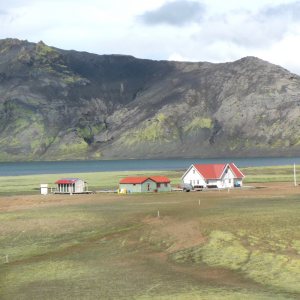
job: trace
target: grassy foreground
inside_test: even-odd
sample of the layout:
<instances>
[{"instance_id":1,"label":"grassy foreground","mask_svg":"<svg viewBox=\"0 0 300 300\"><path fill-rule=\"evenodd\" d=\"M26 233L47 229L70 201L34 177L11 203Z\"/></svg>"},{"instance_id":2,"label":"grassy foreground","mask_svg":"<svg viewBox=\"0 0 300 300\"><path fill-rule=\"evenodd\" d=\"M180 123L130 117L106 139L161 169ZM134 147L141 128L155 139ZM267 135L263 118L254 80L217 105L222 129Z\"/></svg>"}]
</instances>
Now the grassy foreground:
<instances>
[{"instance_id":1,"label":"grassy foreground","mask_svg":"<svg viewBox=\"0 0 300 300\"><path fill-rule=\"evenodd\" d=\"M258 189L211 192L144 194L51 195L45 196L35 195L6 197L0 198L0 299L10 300L21 299L141 299L180 300L199 299L203 300L260 299L300 299L300 203L299 199L300 187L294 187L292 183L266 182L257 184ZM252 177L261 176L253 171Z\"/></svg>"}]
</instances>

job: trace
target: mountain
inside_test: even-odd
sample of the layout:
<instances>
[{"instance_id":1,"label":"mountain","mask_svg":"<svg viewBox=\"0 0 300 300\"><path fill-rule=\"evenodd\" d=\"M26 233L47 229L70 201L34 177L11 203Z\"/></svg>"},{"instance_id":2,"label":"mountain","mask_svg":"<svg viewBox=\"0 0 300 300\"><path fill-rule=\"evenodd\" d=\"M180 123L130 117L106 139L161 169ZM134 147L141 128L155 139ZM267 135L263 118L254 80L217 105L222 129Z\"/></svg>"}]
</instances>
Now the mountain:
<instances>
[{"instance_id":1,"label":"mountain","mask_svg":"<svg viewBox=\"0 0 300 300\"><path fill-rule=\"evenodd\" d=\"M0 40L0 161L100 159L163 158L214 157L236 157L299 156L300 144L300 77L280 67L254 57L246 57L234 62L226 63L153 61L121 55L98 55L82 52L62 50L45 45L42 41L37 44L15 39Z\"/></svg>"}]
</instances>

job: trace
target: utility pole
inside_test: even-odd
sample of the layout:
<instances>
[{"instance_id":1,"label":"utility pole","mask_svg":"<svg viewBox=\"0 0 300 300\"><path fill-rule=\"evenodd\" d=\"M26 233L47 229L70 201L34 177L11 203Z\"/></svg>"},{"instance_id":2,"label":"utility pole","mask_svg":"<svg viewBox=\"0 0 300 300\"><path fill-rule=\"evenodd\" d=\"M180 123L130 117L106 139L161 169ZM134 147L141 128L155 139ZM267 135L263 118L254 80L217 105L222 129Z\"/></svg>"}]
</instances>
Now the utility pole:
<instances>
[{"instance_id":1,"label":"utility pole","mask_svg":"<svg viewBox=\"0 0 300 300\"><path fill-rule=\"evenodd\" d=\"M295 162L294 165L294 186L296 186L296 171Z\"/></svg>"}]
</instances>

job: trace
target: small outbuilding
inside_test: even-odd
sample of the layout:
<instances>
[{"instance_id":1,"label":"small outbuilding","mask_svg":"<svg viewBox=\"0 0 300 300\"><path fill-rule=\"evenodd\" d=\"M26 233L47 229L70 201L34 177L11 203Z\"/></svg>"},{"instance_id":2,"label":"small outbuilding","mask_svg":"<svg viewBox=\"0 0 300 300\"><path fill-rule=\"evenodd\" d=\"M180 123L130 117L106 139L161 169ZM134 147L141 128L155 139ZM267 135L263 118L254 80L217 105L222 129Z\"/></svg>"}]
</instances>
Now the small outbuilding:
<instances>
[{"instance_id":1,"label":"small outbuilding","mask_svg":"<svg viewBox=\"0 0 300 300\"><path fill-rule=\"evenodd\" d=\"M88 188L88 183L78 178L63 178L54 183L56 184L55 194L56 193L70 194L81 193L89 193Z\"/></svg>"},{"instance_id":2,"label":"small outbuilding","mask_svg":"<svg viewBox=\"0 0 300 300\"><path fill-rule=\"evenodd\" d=\"M242 173L232 162L228 164L215 164L195 165L191 165L181 178L184 182L184 183L192 185L195 188L229 188L233 187L242 186L242 181L245 176Z\"/></svg>"},{"instance_id":3,"label":"small outbuilding","mask_svg":"<svg viewBox=\"0 0 300 300\"><path fill-rule=\"evenodd\" d=\"M47 195L48 193L48 184L40 184L41 194L42 195Z\"/></svg>"},{"instance_id":4,"label":"small outbuilding","mask_svg":"<svg viewBox=\"0 0 300 300\"><path fill-rule=\"evenodd\" d=\"M126 190L131 192L129 193L139 193L160 192L170 192L171 190L171 184L170 186L171 181L165 176L158 176L154 177L127 177L120 181L119 184L119 188L121 191L125 189Z\"/></svg>"}]
</instances>

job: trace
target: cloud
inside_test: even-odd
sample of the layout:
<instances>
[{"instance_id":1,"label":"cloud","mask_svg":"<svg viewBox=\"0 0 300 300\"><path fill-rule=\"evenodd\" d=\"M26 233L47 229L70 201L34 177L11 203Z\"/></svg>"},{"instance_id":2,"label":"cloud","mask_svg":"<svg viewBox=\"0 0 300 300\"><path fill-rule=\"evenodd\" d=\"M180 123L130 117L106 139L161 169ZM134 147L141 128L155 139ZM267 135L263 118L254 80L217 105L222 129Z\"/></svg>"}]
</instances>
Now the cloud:
<instances>
[{"instance_id":1,"label":"cloud","mask_svg":"<svg viewBox=\"0 0 300 300\"><path fill-rule=\"evenodd\" d=\"M287 23L280 19L275 19L271 21L262 23L260 22L250 14L248 12L239 14L231 13L222 18L216 18L202 24L201 32L195 36L197 39L201 40L203 44L212 44L216 42L221 42L233 44L240 47L255 48L257 47L262 48L268 47L275 42L282 40L284 36L289 29L289 27Z\"/></svg>"},{"instance_id":2,"label":"cloud","mask_svg":"<svg viewBox=\"0 0 300 300\"><path fill-rule=\"evenodd\" d=\"M269 20L271 18L277 18L284 19L286 22L291 21L296 22L300 22L300 1L296 1L296 2L284 4L280 4L276 6L268 6L263 9L259 12L258 16L260 20L265 22Z\"/></svg>"},{"instance_id":3,"label":"cloud","mask_svg":"<svg viewBox=\"0 0 300 300\"><path fill-rule=\"evenodd\" d=\"M300 21L300 1L291 3L265 7L257 12L252 12L247 10L231 11L225 14L218 16L213 16L207 19L207 21L201 24L201 28L198 33L193 35L194 38L201 42L202 45L211 45L215 43L224 43L250 49L264 49L281 41L298 30Z\"/></svg>"},{"instance_id":4,"label":"cloud","mask_svg":"<svg viewBox=\"0 0 300 300\"><path fill-rule=\"evenodd\" d=\"M147 25L152 26L163 24L174 26L180 26L195 22L201 22L205 9L205 5L198 2L183 0L179 0L171 2L166 2L160 7L156 9L151 11L146 11L143 15L138 16L138 20Z\"/></svg>"}]
</instances>

